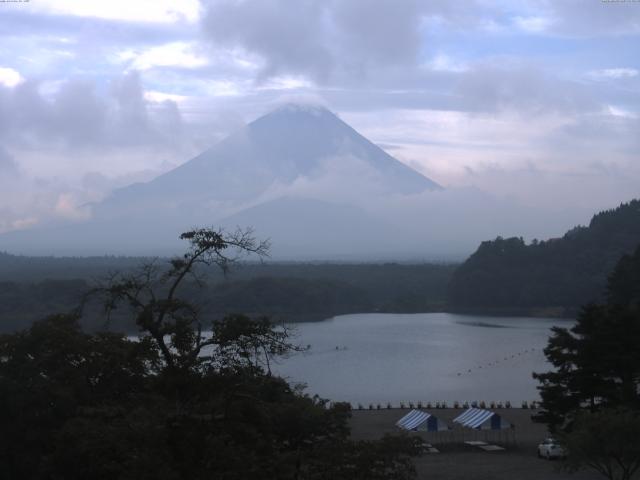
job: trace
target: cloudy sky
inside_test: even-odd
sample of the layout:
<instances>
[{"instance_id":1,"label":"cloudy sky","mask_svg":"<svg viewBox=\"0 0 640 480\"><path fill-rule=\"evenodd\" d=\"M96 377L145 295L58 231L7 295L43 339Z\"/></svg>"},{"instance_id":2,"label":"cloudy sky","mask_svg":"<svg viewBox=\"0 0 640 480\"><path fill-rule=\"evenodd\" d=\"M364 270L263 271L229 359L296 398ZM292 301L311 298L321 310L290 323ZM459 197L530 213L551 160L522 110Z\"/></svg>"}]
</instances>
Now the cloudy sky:
<instances>
[{"instance_id":1,"label":"cloudy sky","mask_svg":"<svg viewBox=\"0 0 640 480\"><path fill-rule=\"evenodd\" d=\"M85 214L80 205L101 198L114 188L153 177L183 162L285 99L320 101L363 134L396 157L448 188L473 186L527 205L594 211L640 195L640 1L575 0L210 0L33 0L0 4L0 231L21 228L56 218L78 219Z\"/></svg>"}]
</instances>

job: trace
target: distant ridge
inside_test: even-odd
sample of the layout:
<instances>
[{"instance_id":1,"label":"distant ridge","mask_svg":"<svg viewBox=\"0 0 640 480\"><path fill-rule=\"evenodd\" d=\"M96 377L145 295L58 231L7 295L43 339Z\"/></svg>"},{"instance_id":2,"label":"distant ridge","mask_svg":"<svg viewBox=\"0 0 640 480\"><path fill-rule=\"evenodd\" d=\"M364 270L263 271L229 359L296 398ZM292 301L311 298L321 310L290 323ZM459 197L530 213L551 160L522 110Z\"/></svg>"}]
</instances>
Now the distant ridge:
<instances>
[{"instance_id":1,"label":"distant ridge","mask_svg":"<svg viewBox=\"0 0 640 480\"><path fill-rule=\"evenodd\" d=\"M504 238L483 242L473 254L455 271L448 288L448 302L451 310L474 312L514 314L537 314L573 316L579 306L602 299L607 278L618 261L623 255L632 253L640 244L640 200L633 200L614 209L603 211L593 216L588 227L577 227L569 231L561 238L525 244L522 238Z\"/></svg>"}]
</instances>

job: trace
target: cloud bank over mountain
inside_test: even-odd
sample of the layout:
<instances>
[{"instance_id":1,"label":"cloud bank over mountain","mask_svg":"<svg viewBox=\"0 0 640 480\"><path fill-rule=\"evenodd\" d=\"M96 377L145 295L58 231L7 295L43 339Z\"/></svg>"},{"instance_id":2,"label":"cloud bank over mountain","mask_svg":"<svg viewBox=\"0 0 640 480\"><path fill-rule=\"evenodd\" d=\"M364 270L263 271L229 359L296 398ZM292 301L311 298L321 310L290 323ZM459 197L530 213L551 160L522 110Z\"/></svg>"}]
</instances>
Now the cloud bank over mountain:
<instances>
[{"instance_id":1,"label":"cloud bank over mountain","mask_svg":"<svg viewBox=\"0 0 640 480\"><path fill-rule=\"evenodd\" d=\"M0 167L0 194L0 232L65 219L85 219L88 203L98 202L126 184L149 180L176 167L267 112L282 96L312 96L320 99L356 129L402 162L451 190L476 188L551 213L571 210L577 220L583 210L596 211L640 195L640 135L640 51L640 10L636 2L480 1L303 0L299 2L215 0L89 2L44 0L3 5L0 60L0 144L14 168Z\"/></svg>"},{"instance_id":2,"label":"cloud bank over mountain","mask_svg":"<svg viewBox=\"0 0 640 480\"><path fill-rule=\"evenodd\" d=\"M452 259L464 257L481 240L499 233L512 234L566 226L561 216L536 215L534 211L473 189L446 189L400 162L369 141L324 107L310 104L286 104L251 123L189 161L147 182L135 183L115 191L104 200L75 211L70 198L61 197L56 207L67 221L37 229L13 232L0 236L0 248L19 253L94 254L171 254L179 249L178 234L196 225L220 225L229 229L252 226L260 237L271 237L275 259L413 260L418 259Z\"/></svg>"}]
</instances>

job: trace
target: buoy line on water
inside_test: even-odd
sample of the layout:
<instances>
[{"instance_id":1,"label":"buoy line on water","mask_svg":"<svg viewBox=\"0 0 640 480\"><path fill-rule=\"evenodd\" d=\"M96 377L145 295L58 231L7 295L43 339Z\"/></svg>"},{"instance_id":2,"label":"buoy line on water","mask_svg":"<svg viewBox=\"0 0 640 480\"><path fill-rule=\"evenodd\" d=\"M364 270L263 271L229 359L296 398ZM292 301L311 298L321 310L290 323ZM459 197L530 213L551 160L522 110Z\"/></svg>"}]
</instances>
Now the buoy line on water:
<instances>
[{"instance_id":1,"label":"buoy line on water","mask_svg":"<svg viewBox=\"0 0 640 480\"><path fill-rule=\"evenodd\" d=\"M512 354L507 354L507 356L504 356L502 360L498 359L484 364L476 365L475 367L469 368L465 371L460 371L456 372L456 376L461 376L467 374L473 373L474 370L479 370L485 368L495 367L504 362L521 357L524 355L529 354L535 353L541 351L540 349L536 349L535 347L530 347L532 348L525 349L519 352L516 352Z\"/></svg>"}]
</instances>

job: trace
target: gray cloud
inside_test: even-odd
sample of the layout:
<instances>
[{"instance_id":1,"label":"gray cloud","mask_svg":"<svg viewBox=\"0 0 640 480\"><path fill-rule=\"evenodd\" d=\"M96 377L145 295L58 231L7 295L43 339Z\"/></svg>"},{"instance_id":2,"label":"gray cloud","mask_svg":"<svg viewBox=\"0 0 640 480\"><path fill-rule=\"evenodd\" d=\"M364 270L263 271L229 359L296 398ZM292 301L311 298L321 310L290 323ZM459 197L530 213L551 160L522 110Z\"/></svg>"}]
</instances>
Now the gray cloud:
<instances>
[{"instance_id":1,"label":"gray cloud","mask_svg":"<svg viewBox=\"0 0 640 480\"><path fill-rule=\"evenodd\" d=\"M96 53L95 49L107 44L111 46L116 45L121 45L130 47L134 45L145 45L169 42L184 38L189 35L189 27L183 23L163 24L148 22L122 21L92 17L84 17L72 15L53 14L40 12L35 13L20 9L6 9L2 11L3 21L0 25L0 35L5 39L13 37L24 39L40 35L44 32L54 41L59 37L78 39L78 46L88 52Z\"/></svg>"},{"instance_id":2,"label":"gray cloud","mask_svg":"<svg viewBox=\"0 0 640 480\"><path fill-rule=\"evenodd\" d=\"M1 178L5 179L17 176L19 172L18 171L18 167L12 156L2 147L0 145L0 174Z\"/></svg>"},{"instance_id":3,"label":"gray cloud","mask_svg":"<svg viewBox=\"0 0 640 480\"><path fill-rule=\"evenodd\" d=\"M606 97L617 96L629 101L629 90L606 90L559 74L557 66L534 57L479 55L463 67L447 70L428 63L441 47L431 45L435 30L444 28L450 32L472 31L478 36L493 23L507 29L514 29L514 7L484 2L457 2L381 1L353 0L348 2L307 0L296 2L273 0L254 2L231 0L202 0L205 12L202 22L204 35L216 48L239 49L257 59L258 69L252 78L259 82L274 76L297 75L314 80L319 90L332 104L355 110L372 110L390 108L428 109L484 112L513 109L525 114L554 113L576 114L601 110ZM581 9L576 2L545 2L532 0L522 3L522 18L550 18L549 27L568 34L593 23L594 34L609 34L619 14L617 8L611 15L602 1ZM581 11L577 19L572 10ZM635 20L624 20L630 26Z\"/></svg>"},{"instance_id":4,"label":"gray cloud","mask_svg":"<svg viewBox=\"0 0 640 480\"><path fill-rule=\"evenodd\" d=\"M553 22L550 26L551 31L568 35L595 36L631 34L640 34L640 8L636 1L614 1L598 0L594 1L574 0L551 1L545 0L533 0L532 6L542 12L548 12Z\"/></svg>"},{"instance_id":5,"label":"gray cloud","mask_svg":"<svg viewBox=\"0 0 640 480\"><path fill-rule=\"evenodd\" d=\"M638 180L640 173L633 165L637 154L640 76L616 76L616 72L640 68L637 54L640 8L637 3L566 0L485 1L415 0L202 0L204 15L199 26L185 23L161 24L12 10L3 13L0 66L17 70L27 81L12 88L0 87L0 142L6 149L4 160L0 153L0 176L10 171L31 177L15 220L27 219L30 205L39 213L69 191L81 204L129 181L142 180L190 158L244 123L268 111L282 93L318 94L373 141L396 145L398 157L448 185L476 184L500 192L512 186L533 200L555 170L580 175L593 174L580 192L592 190L597 175ZM181 62L172 44L198 60L206 56L207 62ZM181 98L177 102L148 101L144 91L158 93L157 98ZM18 187L0 194L16 204L21 193ZM578 177L557 182L569 190ZM532 171L512 173L529 162Z\"/></svg>"},{"instance_id":6,"label":"gray cloud","mask_svg":"<svg viewBox=\"0 0 640 480\"><path fill-rule=\"evenodd\" d=\"M480 8L475 2L466 2L464 7L457 2L437 1L433 2L380 0L327 1L307 0L292 2L284 0L267 0L259 2L250 2L231 0L203 0L205 12L202 24L205 36L217 46L242 49L259 57L262 62L260 73L261 78L282 74L297 74L306 75L321 83L327 83L340 77L362 79L379 70L409 65L415 66L422 50L423 20L428 17L446 18L450 20L471 21L474 11Z\"/></svg>"},{"instance_id":7,"label":"gray cloud","mask_svg":"<svg viewBox=\"0 0 640 480\"><path fill-rule=\"evenodd\" d=\"M532 63L510 59L502 59L478 63L466 72L459 74L454 91L459 101L458 106L460 110L479 111L494 111L508 109L513 110L525 115L540 113L559 112L572 114L595 111L602 107L593 90L579 82L562 79Z\"/></svg>"},{"instance_id":8,"label":"gray cloud","mask_svg":"<svg viewBox=\"0 0 640 480\"><path fill-rule=\"evenodd\" d=\"M186 124L178 105L172 101L153 102L146 100L140 77L135 71L112 78L106 87L89 78L72 78L65 81L51 94L43 94L40 82L26 81L12 88L0 87L0 145L5 145L0 151L0 230L9 230L57 218L76 220L86 217L88 213L81 205L103 198L112 189L137 181L146 181L188 159L200 151L203 132ZM102 173L98 177L84 174L97 170Z\"/></svg>"},{"instance_id":9,"label":"gray cloud","mask_svg":"<svg viewBox=\"0 0 640 480\"><path fill-rule=\"evenodd\" d=\"M185 134L189 131L183 128L182 116L177 105L169 100L157 103L145 100L139 75L134 71L113 79L108 95L99 95L93 82L81 79L70 79L62 83L58 90L48 98L41 93L37 82L27 81L13 88L0 88L0 139L16 146L28 146L32 148L51 146L117 148L133 146L149 146L155 149L183 147L189 140Z\"/></svg>"}]
</instances>

